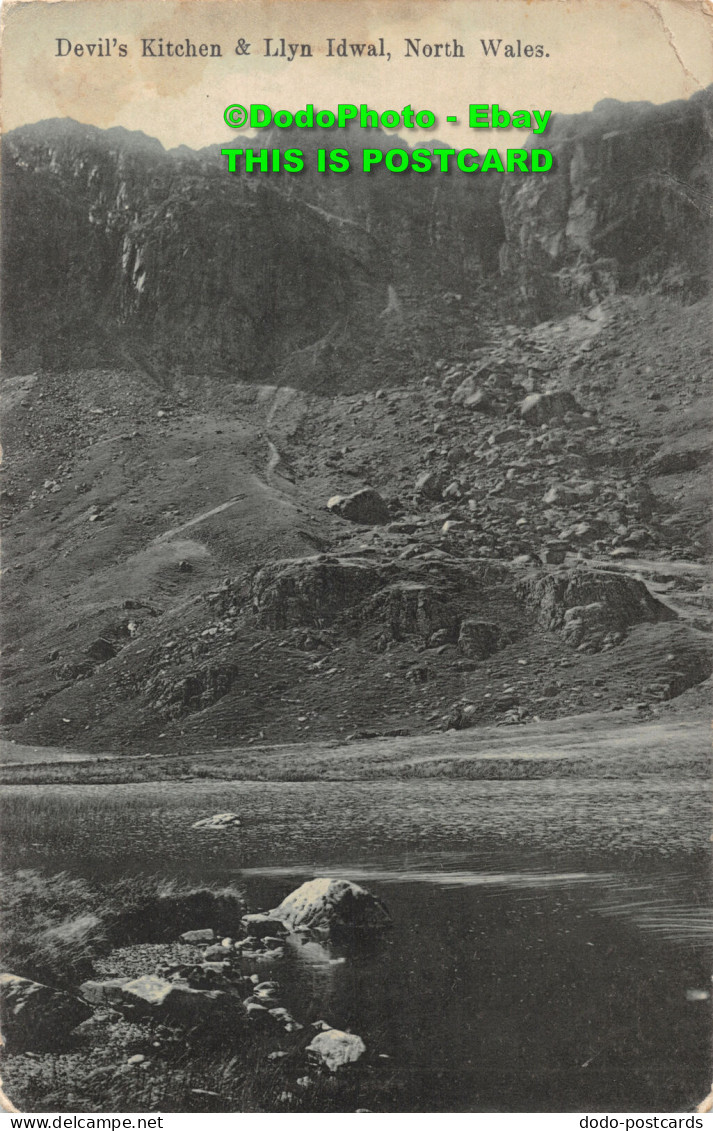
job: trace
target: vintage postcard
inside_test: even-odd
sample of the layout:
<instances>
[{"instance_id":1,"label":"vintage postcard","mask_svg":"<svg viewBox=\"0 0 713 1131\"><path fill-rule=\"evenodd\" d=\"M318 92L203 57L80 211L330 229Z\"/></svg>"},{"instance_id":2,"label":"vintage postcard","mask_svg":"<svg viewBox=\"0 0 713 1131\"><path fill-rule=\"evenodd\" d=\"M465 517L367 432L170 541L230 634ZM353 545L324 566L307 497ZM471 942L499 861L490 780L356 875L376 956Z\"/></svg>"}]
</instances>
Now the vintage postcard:
<instances>
[{"instance_id":1,"label":"vintage postcard","mask_svg":"<svg viewBox=\"0 0 713 1131\"><path fill-rule=\"evenodd\" d=\"M630 1126L701 1128L711 1077L710 735L713 610L711 514L711 239L713 208L713 6L700 0L7 0L2 11L2 611L0 1023L5 1104L23 1113L139 1113L148 1128L166 1113L580 1113L590 1129L607 1113L668 1113Z\"/></svg>"}]
</instances>

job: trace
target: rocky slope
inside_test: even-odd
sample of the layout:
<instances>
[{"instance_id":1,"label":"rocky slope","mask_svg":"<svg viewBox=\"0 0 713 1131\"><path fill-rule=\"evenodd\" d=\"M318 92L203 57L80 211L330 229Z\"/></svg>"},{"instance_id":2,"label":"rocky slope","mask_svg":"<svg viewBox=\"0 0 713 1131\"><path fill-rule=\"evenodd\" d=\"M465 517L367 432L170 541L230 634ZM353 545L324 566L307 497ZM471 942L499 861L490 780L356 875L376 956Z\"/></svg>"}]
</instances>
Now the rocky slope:
<instances>
[{"instance_id":1,"label":"rocky slope","mask_svg":"<svg viewBox=\"0 0 713 1131\"><path fill-rule=\"evenodd\" d=\"M431 357L449 347L465 353L483 338L479 322L494 312L535 320L577 309L618 290L657 289L697 297L706 290L709 265L712 91L704 91L684 102L662 106L602 102L589 114L555 117L546 138L557 159L554 172L541 176L345 175L231 175L216 146L195 154L184 146L167 153L156 140L118 128L104 131L68 120L54 120L16 129L3 141L4 358L18 374L42 365L132 364L161 386L189 372L317 388L355 388L397 383L416 371L424 375ZM329 137L353 151L363 143L353 129ZM263 145L288 147L295 139L283 135L261 139ZM299 144L307 148L320 143L300 130ZM368 144L394 145L384 134Z\"/></svg>"},{"instance_id":2,"label":"rocky slope","mask_svg":"<svg viewBox=\"0 0 713 1131\"><path fill-rule=\"evenodd\" d=\"M125 373L90 371L13 382L16 404L6 412L5 718L8 734L18 741L133 750L429 730L488 721L519 723L605 707L639 706L648 712L704 680L711 670L708 505L710 441L702 399L707 375L705 303L682 307L669 298L613 299L581 315L526 331L507 330L465 364L436 359L425 382L392 391L329 398L271 387L234 387L172 404ZM326 503L366 485L378 488L386 513L375 526L352 522ZM528 391L549 384L559 396ZM51 441L62 425L61 452Z\"/></svg>"},{"instance_id":3,"label":"rocky slope","mask_svg":"<svg viewBox=\"0 0 713 1131\"><path fill-rule=\"evenodd\" d=\"M637 708L644 717L673 709L710 676L710 315L702 264L708 227L697 204L706 162L706 94L674 108L600 106L593 114L557 122L553 135L561 153L557 175L489 188L469 190L474 211L496 208L498 222L469 229L449 212L464 182L428 185L432 239L418 240L426 180L304 183L286 200L273 184L228 176L210 154L165 153L147 139L70 124L29 127L6 138L6 342L10 358L4 396L4 735L19 743L136 752L458 729L482 722L516 724L598 710ZM659 167L687 156L688 203L660 180L649 183L647 212L633 170L664 121L668 145L653 146ZM610 232L614 210L632 235L629 243Z\"/></svg>"}]
</instances>

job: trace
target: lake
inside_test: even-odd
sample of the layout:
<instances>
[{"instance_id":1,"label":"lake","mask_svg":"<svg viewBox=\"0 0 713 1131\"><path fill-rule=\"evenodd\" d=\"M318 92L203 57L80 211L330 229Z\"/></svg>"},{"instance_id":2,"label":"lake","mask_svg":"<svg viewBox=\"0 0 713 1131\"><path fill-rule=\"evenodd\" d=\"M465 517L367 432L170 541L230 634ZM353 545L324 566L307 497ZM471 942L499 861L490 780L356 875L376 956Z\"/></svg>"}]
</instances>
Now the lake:
<instances>
[{"instance_id":1,"label":"lake","mask_svg":"<svg viewBox=\"0 0 713 1131\"><path fill-rule=\"evenodd\" d=\"M295 782L189 782L107 786L5 786L3 804L4 866L68 871L95 879L149 873L213 884L232 882L243 888L251 910L271 908L302 881L317 875L345 876L383 897L391 912L395 928L381 944L353 956L312 943L293 947L280 977L289 988L285 1001L302 1020L323 1019L358 1033L396 1076L395 1111L673 1111L689 1109L709 1091L711 931L707 799L701 780L653 775L634 780ZM197 818L227 809L240 813L243 827L218 833L190 828Z\"/></svg>"}]
</instances>

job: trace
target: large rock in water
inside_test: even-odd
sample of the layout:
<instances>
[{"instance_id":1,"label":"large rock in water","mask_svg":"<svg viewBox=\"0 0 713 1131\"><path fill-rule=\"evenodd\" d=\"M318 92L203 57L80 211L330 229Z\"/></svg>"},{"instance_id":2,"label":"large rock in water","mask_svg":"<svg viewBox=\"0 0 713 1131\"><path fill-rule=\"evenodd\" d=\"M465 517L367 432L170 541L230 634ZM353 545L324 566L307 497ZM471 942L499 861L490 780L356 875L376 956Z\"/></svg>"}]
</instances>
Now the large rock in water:
<instances>
[{"instance_id":1,"label":"large rock in water","mask_svg":"<svg viewBox=\"0 0 713 1131\"><path fill-rule=\"evenodd\" d=\"M317 878L302 885L285 898L281 904L270 914L284 922L289 929L310 928L326 932L334 939L356 937L364 934L382 931L391 926L391 919L388 911L382 901L361 887L347 880L324 878Z\"/></svg>"},{"instance_id":2,"label":"large rock in water","mask_svg":"<svg viewBox=\"0 0 713 1131\"><path fill-rule=\"evenodd\" d=\"M364 525L382 525L388 523L391 517L387 505L379 492L370 487L365 487L347 496L336 495L329 499L327 505L329 510L352 522Z\"/></svg>"},{"instance_id":3,"label":"large rock in water","mask_svg":"<svg viewBox=\"0 0 713 1131\"><path fill-rule=\"evenodd\" d=\"M346 1065L357 1061L366 1050L365 1044L359 1036L339 1030L330 1028L316 1035L307 1047L307 1052L311 1054L333 1072Z\"/></svg>"},{"instance_id":4,"label":"large rock in water","mask_svg":"<svg viewBox=\"0 0 713 1131\"><path fill-rule=\"evenodd\" d=\"M5 1044L12 1050L37 1050L61 1047L67 1040L72 1030L91 1016L93 1011L87 1003L70 994L10 973L2 973L0 977L0 1026Z\"/></svg>"}]
</instances>

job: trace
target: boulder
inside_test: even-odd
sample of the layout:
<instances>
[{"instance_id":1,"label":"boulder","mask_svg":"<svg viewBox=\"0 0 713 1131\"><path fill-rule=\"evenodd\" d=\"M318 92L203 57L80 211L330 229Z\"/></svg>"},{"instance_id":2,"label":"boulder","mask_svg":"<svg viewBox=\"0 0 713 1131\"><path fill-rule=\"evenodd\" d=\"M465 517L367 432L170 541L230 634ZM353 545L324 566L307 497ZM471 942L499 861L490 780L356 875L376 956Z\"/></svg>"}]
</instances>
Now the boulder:
<instances>
[{"instance_id":1,"label":"boulder","mask_svg":"<svg viewBox=\"0 0 713 1131\"><path fill-rule=\"evenodd\" d=\"M388 523L391 517L387 505L379 492L370 487L365 487L347 496L335 495L328 500L327 506L329 510L343 518L362 525L382 525Z\"/></svg>"},{"instance_id":2,"label":"boulder","mask_svg":"<svg viewBox=\"0 0 713 1131\"><path fill-rule=\"evenodd\" d=\"M284 899L272 913L290 929L307 928L323 931L333 938L354 938L367 933L379 932L391 926L391 917L382 901L358 885L344 879L317 878L303 884Z\"/></svg>"},{"instance_id":3,"label":"boulder","mask_svg":"<svg viewBox=\"0 0 713 1131\"><path fill-rule=\"evenodd\" d=\"M264 981L256 984L253 991L253 997L261 1002L274 1002L278 1000L279 996L279 984L274 981Z\"/></svg>"},{"instance_id":4,"label":"boulder","mask_svg":"<svg viewBox=\"0 0 713 1131\"><path fill-rule=\"evenodd\" d=\"M191 930L183 933L180 937L181 941L188 943L211 943L215 938L215 931L211 928L197 930Z\"/></svg>"},{"instance_id":5,"label":"boulder","mask_svg":"<svg viewBox=\"0 0 713 1131\"><path fill-rule=\"evenodd\" d=\"M124 1005L132 1007L138 1013L151 1015L164 1022L176 1024L191 1028L201 1024L211 1023L234 1007L237 1001L224 991L192 989L187 985L169 981L156 975L143 975L123 985L121 989L121 1000Z\"/></svg>"},{"instance_id":6,"label":"boulder","mask_svg":"<svg viewBox=\"0 0 713 1131\"><path fill-rule=\"evenodd\" d=\"M462 622L458 639L458 647L462 654L472 659L484 660L494 653L499 648L501 632L499 626L495 623L473 619L467 619Z\"/></svg>"},{"instance_id":7,"label":"boulder","mask_svg":"<svg viewBox=\"0 0 713 1131\"><path fill-rule=\"evenodd\" d=\"M496 445L515 442L521 440L523 436L522 430L518 427L507 427L491 434L488 440L490 445Z\"/></svg>"},{"instance_id":8,"label":"boulder","mask_svg":"<svg viewBox=\"0 0 713 1131\"><path fill-rule=\"evenodd\" d=\"M480 389L466 397L463 403L465 408L484 413L490 413L494 412L494 406L491 398L484 390Z\"/></svg>"},{"instance_id":9,"label":"boulder","mask_svg":"<svg viewBox=\"0 0 713 1131\"><path fill-rule=\"evenodd\" d=\"M446 479L442 474L430 471L424 471L417 478L414 485L414 489L417 494L436 501L441 501L443 489L446 484Z\"/></svg>"},{"instance_id":10,"label":"boulder","mask_svg":"<svg viewBox=\"0 0 713 1131\"><path fill-rule=\"evenodd\" d=\"M554 505L565 506L578 500L578 493L573 489L560 485L554 485L548 489L542 499L543 503L549 506Z\"/></svg>"},{"instance_id":11,"label":"boulder","mask_svg":"<svg viewBox=\"0 0 713 1131\"><path fill-rule=\"evenodd\" d=\"M587 605L570 607L565 611L562 633L568 643L573 646L577 646L589 637L606 633L609 628L606 608L602 602L596 601Z\"/></svg>"},{"instance_id":12,"label":"boulder","mask_svg":"<svg viewBox=\"0 0 713 1131\"><path fill-rule=\"evenodd\" d=\"M543 564L560 565L565 562L567 551L567 545L548 543L543 548L539 554Z\"/></svg>"},{"instance_id":13,"label":"boulder","mask_svg":"<svg viewBox=\"0 0 713 1131\"><path fill-rule=\"evenodd\" d=\"M92 1015L92 1008L84 1001L68 993L11 973L2 973L0 977L0 1025L5 1044L11 1050L37 1050L59 1047L65 1043L73 1029Z\"/></svg>"},{"instance_id":14,"label":"boulder","mask_svg":"<svg viewBox=\"0 0 713 1131\"><path fill-rule=\"evenodd\" d=\"M203 961L200 965L201 974L206 974L210 975L214 974L223 977L230 976L234 969L230 961Z\"/></svg>"},{"instance_id":15,"label":"boulder","mask_svg":"<svg viewBox=\"0 0 713 1131\"><path fill-rule=\"evenodd\" d=\"M315 1036L307 1047L307 1052L324 1065L333 1073L343 1067L359 1060L366 1050L365 1044L359 1036L335 1029L330 1028L319 1033Z\"/></svg>"},{"instance_id":16,"label":"boulder","mask_svg":"<svg viewBox=\"0 0 713 1131\"><path fill-rule=\"evenodd\" d=\"M477 721L477 709L475 705L471 703L457 702L450 707L446 720L446 730L459 730L466 729L474 725Z\"/></svg>"},{"instance_id":17,"label":"boulder","mask_svg":"<svg viewBox=\"0 0 713 1131\"><path fill-rule=\"evenodd\" d=\"M456 405L463 404L468 397L473 395L478 389L478 385L474 374L469 374L459 385L454 391L451 396L451 404Z\"/></svg>"},{"instance_id":18,"label":"boulder","mask_svg":"<svg viewBox=\"0 0 713 1131\"><path fill-rule=\"evenodd\" d=\"M287 932L283 922L279 919L270 914L264 913L254 913L246 915L242 918L242 923L248 935L257 938L285 936Z\"/></svg>"},{"instance_id":19,"label":"boulder","mask_svg":"<svg viewBox=\"0 0 713 1131\"><path fill-rule=\"evenodd\" d=\"M221 830L232 827L240 826L241 822L237 814L230 812L226 812L207 817L195 822L191 828L201 828L217 830Z\"/></svg>"},{"instance_id":20,"label":"boulder","mask_svg":"<svg viewBox=\"0 0 713 1131\"><path fill-rule=\"evenodd\" d=\"M122 1000L121 990L132 979L128 978L112 978L101 981L95 980L88 980L80 985L79 992L84 999L94 1005L114 1005Z\"/></svg>"},{"instance_id":21,"label":"boulder","mask_svg":"<svg viewBox=\"0 0 713 1131\"><path fill-rule=\"evenodd\" d=\"M650 473L655 476L661 476L684 473L696 470L708 464L713 457L713 444L709 427L704 421L697 428L694 421L690 421L684 435L676 437L666 442L652 458L649 465Z\"/></svg>"},{"instance_id":22,"label":"boulder","mask_svg":"<svg viewBox=\"0 0 713 1131\"><path fill-rule=\"evenodd\" d=\"M462 445L455 445L448 450L446 458L447 462L452 466L456 466L464 461L468 456L468 450Z\"/></svg>"},{"instance_id":23,"label":"boulder","mask_svg":"<svg viewBox=\"0 0 713 1131\"><path fill-rule=\"evenodd\" d=\"M117 648L113 643L103 638L96 638L86 649L86 653L89 658L101 663L103 663L114 657L117 653Z\"/></svg>"},{"instance_id":24,"label":"boulder","mask_svg":"<svg viewBox=\"0 0 713 1131\"><path fill-rule=\"evenodd\" d=\"M580 413L582 410L572 394L568 392L547 392L543 393L532 393L524 399L520 407L520 414L523 421L529 425L538 425L563 417L569 412Z\"/></svg>"},{"instance_id":25,"label":"boulder","mask_svg":"<svg viewBox=\"0 0 713 1131\"><path fill-rule=\"evenodd\" d=\"M207 947L202 954L203 961L216 962L220 962L227 961L231 953L231 948L224 947L221 943Z\"/></svg>"}]
</instances>

